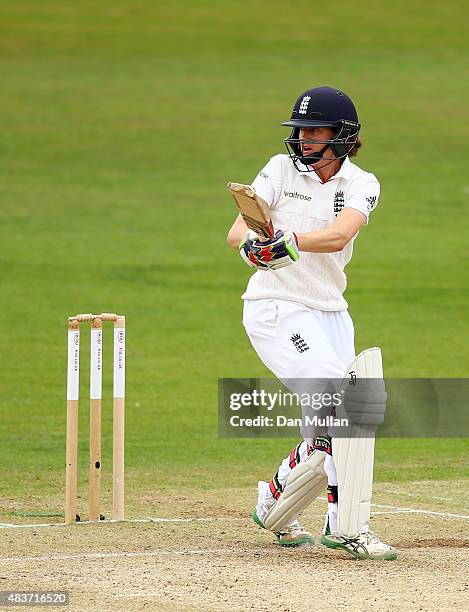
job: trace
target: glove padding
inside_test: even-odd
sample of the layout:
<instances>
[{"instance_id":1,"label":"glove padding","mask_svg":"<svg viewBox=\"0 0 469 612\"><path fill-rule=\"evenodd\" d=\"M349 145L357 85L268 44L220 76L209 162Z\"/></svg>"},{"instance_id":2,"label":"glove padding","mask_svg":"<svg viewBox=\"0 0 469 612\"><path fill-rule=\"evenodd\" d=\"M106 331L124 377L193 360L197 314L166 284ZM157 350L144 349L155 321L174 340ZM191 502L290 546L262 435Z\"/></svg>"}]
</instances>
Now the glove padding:
<instances>
[{"instance_id":1,"label":"glove padding","mask_svg":"<svg viewBox=\"0 0 469 612\"><path fill-rule=\"evenodd\" d=\"M248 231L239 247L241 256L250 267L257 268L261 270L276 270L290 265L299 259L299 255L298 244L296 236L292 231L283 232L282 230L277 230L274 238L267 241L260 241L254 232ZM255 238L251 235L254 234Z\"/></svg>"},{"instance_id":2,"label":"glove padding","mask_svg":"<svg viewBox=\"0 0 469 612\"><path fill-rule=\"evenodd\" d=\"M259 236L252 230L248 230L245 235L239 246L239 251L242 258L250 268L268 270L269 268L264 264L260 262L255 254L255 250L253 248L254 243L259 240Z\"/></svg>"}]
</instances>

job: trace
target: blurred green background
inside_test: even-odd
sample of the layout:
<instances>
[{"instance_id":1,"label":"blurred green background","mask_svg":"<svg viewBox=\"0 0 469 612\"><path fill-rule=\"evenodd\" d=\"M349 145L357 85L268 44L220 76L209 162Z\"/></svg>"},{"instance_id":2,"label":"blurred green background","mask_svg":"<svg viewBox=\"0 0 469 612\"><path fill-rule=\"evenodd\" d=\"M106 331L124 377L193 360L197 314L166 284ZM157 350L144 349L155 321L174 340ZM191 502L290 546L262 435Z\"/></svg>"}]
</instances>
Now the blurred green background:
<instances>
[{"instance_id":1,"label":"blurred green background","mask_svg":"<svg viewBox=\"0 0 469 612\"><path fill-rule=\"evenodd\" d=\"M217 378L267 375L242 330L240 295L250 274L240 258L226 246L225 236L236 212L225 186L228 179L249 183L270 156L284 151L282 121L288 118L296 95L312 86L328 84L345 89L358 105L364 145L356 162L381 178L383 196L371 222L357 241L346 294L356 326L358 350L377 344L383 348L387 376L466 377L469 370L468 137L468 5L461 1L334 2L322 7L305 0L294 2L139 1L71 3L3 0L0 9L0 58L2 126L0 133L0 235L1 279L0 464L3 513L47 504L60 512L64 485L66 337L66 316L80 312L120 311L128 316L127 445L128 506L132 514L132 491L153 494L168 488L223 487L228 479L239 486L253 486L258 477L267 478L291 445L290 441L225 440L217 437ZM469 476L468 440L379 441L376 474L378 480L446 478ZM87 341L84 336L80 457L84 479L87 462ZM106 373L104 470L110 472L110 371ZM104 358L110 370L111 348L108 339Z\"/></svg>"}]
</instances>

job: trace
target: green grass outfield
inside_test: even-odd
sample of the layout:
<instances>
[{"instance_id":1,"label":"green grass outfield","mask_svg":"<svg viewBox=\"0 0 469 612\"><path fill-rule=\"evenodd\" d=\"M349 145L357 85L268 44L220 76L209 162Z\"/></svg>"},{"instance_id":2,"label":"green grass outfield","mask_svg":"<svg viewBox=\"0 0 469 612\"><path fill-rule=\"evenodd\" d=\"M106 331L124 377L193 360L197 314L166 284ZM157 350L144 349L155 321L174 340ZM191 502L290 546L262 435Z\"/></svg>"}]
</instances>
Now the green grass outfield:
<instances>
[{"instance_id":1,"label":"green grass outfield","mask_svg":"<svg viewBox=\"0 0 469 612\"><path fill-rule=\"evenodd\" d=\"M357 243L346 296L357 328L357 349L377 344L383 347L386 375L397 377L424 376L467 377L469 365L468 149L467 8L463 1L333 2L320 8L308 1L235 2L193 1L78 2L3 0L0 10L1 129L0 134L1 380L0 466L2 495L10 509L39 506L44 495L62 497L65 436L66 316L79 312L119 311L128 315L127 462L130 489L142 493L173 487L247 486L269 475L291 441L226 440L217 437L217 378L266 375L242 330L240 294L250 274L240 258L226 247L225 237L236 211L225 186L228 180L250 181L270 156L284 150L285 120L298 93L314 85L331 84L345 89L356 101L363 126L364 146L357 162L381 178L383 199ZM380 480L444 479L469 476L468 440L379 441L376 476ZM86 465L87 435L80 440L81 462ZM105 444L110 438L109 401L105 421ZM87 401L83 401L82 432L86 434ZM86 398L87 366L83 366L82 397ZM107 447L103 468L110 466ZM103 358L110 364L110 345Z\"/></svg>"}]
</instances>

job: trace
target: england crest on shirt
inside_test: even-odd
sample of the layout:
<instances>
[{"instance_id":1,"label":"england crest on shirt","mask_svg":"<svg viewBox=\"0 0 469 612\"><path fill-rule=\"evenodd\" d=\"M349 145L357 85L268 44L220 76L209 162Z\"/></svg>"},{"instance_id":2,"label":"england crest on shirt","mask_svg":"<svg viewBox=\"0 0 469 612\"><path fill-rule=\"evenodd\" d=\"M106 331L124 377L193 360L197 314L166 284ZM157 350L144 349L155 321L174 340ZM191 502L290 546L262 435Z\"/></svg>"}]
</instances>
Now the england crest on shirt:
<instances>
[{"instance_id":1,"label":"england crest on shirt","mask_svg":"<svg viewBox=\"0 0 469 612\"><path fill-rule=\"evenodd\" d=\"M344 207L345 200L345 196L344 191L337 191L334 196L334 213L336 217L341 211Z\"/></svg>"}]
</instances>

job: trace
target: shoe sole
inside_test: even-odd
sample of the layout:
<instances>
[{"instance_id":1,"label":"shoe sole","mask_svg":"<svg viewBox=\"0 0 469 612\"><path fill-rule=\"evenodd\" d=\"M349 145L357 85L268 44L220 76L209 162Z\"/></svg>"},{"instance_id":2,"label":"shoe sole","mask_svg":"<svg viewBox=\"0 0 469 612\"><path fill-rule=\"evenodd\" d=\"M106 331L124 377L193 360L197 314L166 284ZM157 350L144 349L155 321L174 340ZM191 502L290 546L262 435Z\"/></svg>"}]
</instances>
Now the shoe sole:
<instances>
[{"instance_id":1,"label":"shoe sole","mask_svg":"<svg viewBox=\"0 0 469 612\"><path fill-rule=\"evenodd\" d=\"M281 546L288 547L298 547L304 545L314 545L315 541L313 537L311 536L304 536L292 542L282 542L279 537L278 535L277 538L277 544Z\"/></svg>"},{"instance_id":2,"label":"shoe sole","mask_svg":"<svg viewBox=\"0 0 469 612\"><path fill-rule=\"evenodd\" d=\"M313 536L304 536L295 541L286 542L282 542L277 535L277 544L281 546L290 547L294 547L301 546L306 544L313 545L315 542ZM251 516L254 522L263 529L267 529L263 523L258 516L255 509L251 512Z\"/></svg>"},{"instance_id":3,"label":"shoe sole","mask_svg":"<svg viewBox=\"0 0 469 612\"><path fill-rule=\"evenodd\" d=\"M255 509L251 511L251 516L255 523L261 527L261 528L266 529L263 523L259 518L256 512L256 509Z\"/></svg>"},{"instance_id":4,"label":"shoe sole","mask_svg":"<svg viewBox=\"0 0 469 612\"><path fill-rule=\"evenodd\" d=\"M322 535L320 540L321 544L329 548L334 549L339 549L343 550L347 552L355 558L359 559L380 560L393 560L397 559L397 551L390 551L381 556L377 556L360 553L352 551L343 544L330 540L326 536Z\"/></svg>"}]
</instances>

